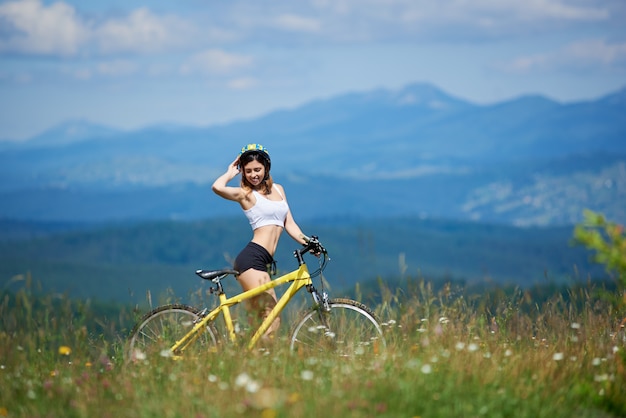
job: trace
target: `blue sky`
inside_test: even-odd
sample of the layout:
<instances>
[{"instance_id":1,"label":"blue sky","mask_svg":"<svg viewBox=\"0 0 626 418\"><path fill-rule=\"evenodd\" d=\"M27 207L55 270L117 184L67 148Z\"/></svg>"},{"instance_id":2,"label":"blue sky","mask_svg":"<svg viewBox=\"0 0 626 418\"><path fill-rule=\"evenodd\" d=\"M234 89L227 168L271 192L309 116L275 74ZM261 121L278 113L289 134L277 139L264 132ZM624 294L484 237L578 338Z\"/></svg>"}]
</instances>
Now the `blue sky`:
<instances>
[{"instance_id":1,"label":"blue sky","mask_svg":"<svg viewBox=\"0 0 626 418\"><path fill-rule=\"evenodd\" d=\"M109 0L87 1L0 0L0 139L26 139L67 120L82 119L122 129L134 129L157 124L209 125L256 117L278 109L291 108L311 101L349 92L381 88L396 89L414 82L430 82L452 95L480 104L493 103L526 94L540 94L564 102L593 99L626 86L626 0L227 0Z\"/></svg>"}]
</instances>

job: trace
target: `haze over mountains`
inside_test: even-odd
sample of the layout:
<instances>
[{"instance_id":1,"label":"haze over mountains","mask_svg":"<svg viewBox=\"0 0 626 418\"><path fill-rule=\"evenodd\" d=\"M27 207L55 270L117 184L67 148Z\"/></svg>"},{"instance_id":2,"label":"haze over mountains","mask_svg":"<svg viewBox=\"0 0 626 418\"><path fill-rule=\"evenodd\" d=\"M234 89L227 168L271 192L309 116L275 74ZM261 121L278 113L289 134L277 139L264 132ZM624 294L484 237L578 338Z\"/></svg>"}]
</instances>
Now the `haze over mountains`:
<instances>
[{"instance_id":1,"label":"haze over mountains","mask_svg":"<svg viewBox=\"0 0 626 418\"><path fill-rule=\"evenodd\" d=\"M477 105L453 97L429 84L414 84L397 91L380 90L350 94L313 102L298 108L278 111L257 119L210 127L156 126L127 133L82 121L69 122L24 142L0 142L0 217L25 220L94 221L160 219L196 219L236 213L236 209L212 195L209 186L246 143L259 142L271 149L274 177L286 187L294 212L306 219L348 216L364 218L406 215L499 222L516 225L545 225L570 224L579 221L583 208L591 208L619 221L626 221L626 88L598 100L561 104L539 96L530 96L492 105Z\"/></svg>"}]
</instances>

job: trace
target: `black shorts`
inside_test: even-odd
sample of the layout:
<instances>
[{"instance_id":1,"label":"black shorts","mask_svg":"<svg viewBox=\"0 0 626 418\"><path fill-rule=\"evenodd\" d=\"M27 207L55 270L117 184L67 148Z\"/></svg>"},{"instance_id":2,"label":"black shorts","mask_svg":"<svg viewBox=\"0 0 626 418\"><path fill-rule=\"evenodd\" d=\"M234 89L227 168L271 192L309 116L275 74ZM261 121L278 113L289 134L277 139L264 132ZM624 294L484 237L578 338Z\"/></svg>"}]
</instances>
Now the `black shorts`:
<instances>
[{"instance_id":1,"label":"black shorts","mask_svg":"<svg viewBox=\"0 0 626 418\"><path fill-rule=\"evenodd\" d=\"M271 275L275 275L276 266L272 256L269 253L263 246L253 242L249 242L245 248L238 255L235 260L234 267L240 274L251 268L255 270L266 272Z\"/></svg>"}]
</instances>

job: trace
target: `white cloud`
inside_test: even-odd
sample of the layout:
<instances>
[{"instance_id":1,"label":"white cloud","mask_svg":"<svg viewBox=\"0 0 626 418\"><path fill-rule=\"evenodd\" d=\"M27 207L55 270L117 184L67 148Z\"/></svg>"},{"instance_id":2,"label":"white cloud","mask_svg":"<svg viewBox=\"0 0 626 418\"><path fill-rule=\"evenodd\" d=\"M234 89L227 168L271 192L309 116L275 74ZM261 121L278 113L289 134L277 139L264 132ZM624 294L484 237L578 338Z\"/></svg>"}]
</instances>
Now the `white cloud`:
<instances>
[{"instance_id":1,"label":"white cloud","mask_svg":"<svg viewBox=\"0 0 626 418\"><path fill-rule=\"evenodd\" d=\"M519 13L521 19L530 20L538 19L547 20L580 21L602 21L609 19L609 12L606 8L599 5L600 4L585 6L587 5L578 6L580 2L561 0L527 0L523 2L515 1L509 1L511 11Z\"/></svg>"},{"instance_id":2,"label":"white cloud","mask_svg":"<svg viewBox=\"0 0 626 418\"><path fill-rule=\"evenodd\" d=\"M73 6L61 1L46 6L39 0L15 0L0 5L0 52L41 55L75 56L82 52L102 54L133 53L150 53L170 50L191 44L199 31L193 23L174 16L166 15L158 16L146 8L135 9L126 16L90 21L79 15ZM212 36L218 39L226 39L227 33L209 27L202 29L206 36Z\"/></svg>"},{"instance_id":3,"label":"white cloud","mask_svg":"<svg viewBox=\"0 0 626 418\"><path fill-rule=\"evenodd\" d=\"M618 43L608 43L602 40L588 40L571 44L563 52L563 59L570 62L583 64L585 66L589 63L593 64L597 63L607 67L621 67L626 68L626 42Z\"/></svg>"},{"instance_id":4,"label":"white cloud","mask_svg":"<svg viewBox=\"0 0 626 418\"><path fill-rule=\"evenodd\" d=\"M182 74L228 74L234 71L249 67L253 62L253 58L249 56L237 54L229 53L219 49L208 49L194 55L183 64L180 69Z\"/></svg>"},{"instance_id":5,"label":"white cloud","mask_svg":"<svg viewBox=\"0 0 626 418\"><path fill-rule=\"evenodd\" d=\"M616 70L626 70L626 42L618 43L609 43L603 40L594 39L575 42L568 45L559 50L552 53L537 54L519 57L511 61L497 66L502 70L510 73L527 74L537 72L564 70L571 72L592 70L602 72Z\"/></svg>"},{"instance_id":6,"label":"white cloud","mask_svg":"<svg viewBox=\"0 0 626 418\"><path fill-rule=\"evenodd\" d=\"M246 90L251 88L257 85L258 83L257 79L250 77L239 78L230 80L227 84L228 87L234 90Z\"/></svg>"},{"instance_id":7,"label":"white cloud","mask_svg":"<svg viewBox=\"0 0 626 418\"><path fill-rule=\"evenodd\" d=\"M293 32L318 32L321 27L321 23L316 19L309 18L296 15L292 14L283 14L273 19L274 26L280 29Z\"/></svg>"},{"instance_id":8,"label":"white cloud","mask_svg":"<svg viewBox=\"0 0 626 418\"><path fill-rule=\"evenodd\" d=\"M423 21L456 22L460 21L475 22L481 19L491 20L497 17L507 21L532 19L549 20L555 19L562 20L594 21L607 19L609 15L608 9L599 5L597 1L594 5L579 5L581 1L569 0L527 0L523 1L515 0L451 0L434 2L430 0L312 0L312 4L319 10L325 10L336 15L349 17L357 15L368 16L374 20Z\"/></svg>"},{"instance_id":9,"label":"white cloud","mask_svg":"<svg viewBox=\"0 0 626 418\"><path fill-rule=\"evenodd\" d=\"M242 38L262 43L272 43L293 45L300 42L307 45L336 43L353 44L384 41L419 42L434 40L470 42L474 40L496 39L501 40L505 37L534 36L544 33L566 32L581 26L596 27L608 22L616 27L625 17L625 9L618 1L606 0L470 0L311 0L298 2L277 0L269 4L234 0L229 8L222 10L220 16L232 23L233 30L238 32Z\"/></svg>"},{"instance_id":10,"label":"white cloud","mask_svg":"<svg viewBox=\"0 0 626 418\"><path fill-rule=\"evenodd\" d=\"M609 19L609 13L607 9L595 3L595 5L579 5L580 2L569 0L527 0L523 1L511 0L475 0L471 1L455 0L448 3L444 10L451 10L456 17L465 16L467 20L479 21L481 18L491 21L502 19L501 25L523 21L539 22L544 21L561 21L566 22L577 21L581 22L588 21L599 21ZM444 12L443 16L448 15Z\"/></svg>"},{"instance_id":11,"label":"white cloud","mask_svg":"<svg viewBox=\"0 0 626 418\"><path fill-rule=\"evenodd\" d=\"M280 0L267 4L244 0L235 0L225 3L203 5L196 13L188 14L189 8L170 4L167 12L158 13L147 7L129 10L124 14L112 17L97 11L86 12L91 6L77 0L66 0L48 4L40 0L11 0L0 5L0 52L70 56L82 54L95 55L109 55L134 53L146 54L208 48L223 48L232 42L244 42L288 44L307 43L354 43L395 40L410 42L438 39L445 40L500 39L504 36L562 31L582 25L612 24L621 25L626 17L626 8L621 1L599 0L440 0L311 0L298 2Z\"/></svg>"},{"instance_id":12,"label":"white cloud","mask_svg":"<svg viewBox=\"0 0 626 418\"><path fill-rule=\"evenodd\" d=\"M446 0L439 1L425 0L312 0L319 13L323 16L322 20L327 33L343 34L346 39L400 39L414 41L438 39L451 40L465 40L491 38L521 34L534 35L539 31L552 32L556 30L562 30L582 24L592 25L610 21L619 22L624 16L623 7L617 2L598 1L590 2L575 0Z\"/></svg>"},{"instance_id":13,"label":"white cloud","mask_svg":"<svg viewBox=\"0 0 626 418\"><path fill-rule=\"evenodd\" d=\"M76 54L80 48L89 40L90 32L87 24L81 21L74 8L62 2L58 2L46 7L38 0L22 0L8 2L0 5L0 24L7 36L3 36L0 40L0 51L30 54L58 55L67 56Z\"/></svg>"},{"instance_id":14,"label":"white cloud","mask_svg":"<svg viewBox=\"0 0 626 418\"><path fill-rule=\"evenodd\" d=\"M94 36L102 52L106 53L129 52L141 53L162 51L185 44L187 35L191 31L188 24L176 17L159 17L146 8L142 8L131 12L128 16L117 19L111 19L102 23L94 32Z\"/></svg>"}]
</instances>

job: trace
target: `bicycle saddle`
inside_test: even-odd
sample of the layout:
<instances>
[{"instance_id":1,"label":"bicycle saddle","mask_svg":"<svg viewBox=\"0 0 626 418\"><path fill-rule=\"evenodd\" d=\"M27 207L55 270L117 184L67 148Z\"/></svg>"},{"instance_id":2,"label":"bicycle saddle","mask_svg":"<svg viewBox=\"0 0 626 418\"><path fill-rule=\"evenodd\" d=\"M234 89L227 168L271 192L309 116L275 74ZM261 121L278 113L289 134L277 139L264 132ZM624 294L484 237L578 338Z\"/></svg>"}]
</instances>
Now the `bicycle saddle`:
<instances>
[{"instance_id":1,"label":"bicycle saddle","mask_svg":"<svg viewBox=\"0 0 626 418\"><path fill-rule=\"evenodd\" d=\"M216 278L218 280L230 274L237 275L240 273L236 270L230 269L221 269L219 270L197 270L196 273L199 276L204 279L209 280L215 281Z\"/></svg>"}]
</instances>

